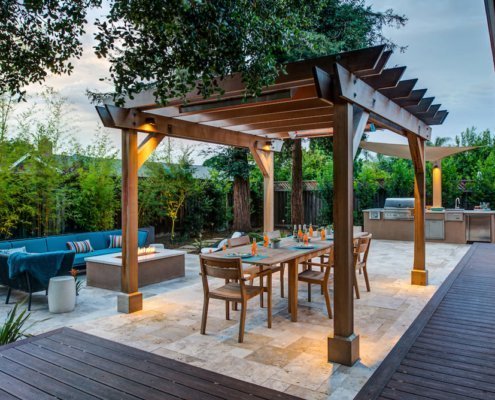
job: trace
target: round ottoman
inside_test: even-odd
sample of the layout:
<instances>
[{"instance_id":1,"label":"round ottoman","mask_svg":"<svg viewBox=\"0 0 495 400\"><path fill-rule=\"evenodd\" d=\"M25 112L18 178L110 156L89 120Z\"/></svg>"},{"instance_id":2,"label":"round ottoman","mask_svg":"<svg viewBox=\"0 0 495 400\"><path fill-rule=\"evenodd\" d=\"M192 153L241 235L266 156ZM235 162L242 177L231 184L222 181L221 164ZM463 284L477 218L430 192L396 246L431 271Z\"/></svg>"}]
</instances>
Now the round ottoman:
<instances>
[{"instance_id":1,"label":"round ottoman","mask_svg":"<svg viewBox=\"0 0 495 400\"><path fill-rule=\"evenodd\" d=\"M73 311L75 307L76 299L76 294L75 279L71 276L59 276L59 277L50 278L48 292L48 305L50 313L63 313Z\"/></svg>"},{"instance_id":2,"label":"round ottoman","mask_svg":"<svg viewBox=\"0 0 495 400\"><path fill-rule=\"evenodd\" d=\"M153 243L155 244L150 244L149 247L152 247L156 249L164 249L164 244L158 243Z\"/></svg>"}]
</instances>

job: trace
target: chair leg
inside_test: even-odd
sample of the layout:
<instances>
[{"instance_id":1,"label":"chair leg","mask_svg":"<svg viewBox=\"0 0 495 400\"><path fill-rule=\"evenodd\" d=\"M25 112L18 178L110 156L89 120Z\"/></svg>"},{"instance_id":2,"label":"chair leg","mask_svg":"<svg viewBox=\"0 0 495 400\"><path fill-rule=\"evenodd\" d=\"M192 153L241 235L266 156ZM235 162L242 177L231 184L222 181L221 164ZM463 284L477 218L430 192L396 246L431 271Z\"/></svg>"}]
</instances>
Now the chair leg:
<instances>
[{"instance_id":1,"label":"chair leg","mask_svg":"<svg viewBox=\"0 0 495 400\"><path fill-rule=\"evenodd\" d=\"M205 334L207 319L208 309L209 301L209 297L205 297L204 300L202 317L201 326L201 331L200 329L201 334Z\"/></svg>"},{"instance_id":2,"label":"chair leg","mask_svg":"<svg viewBox=\"0 0 495 400\"><path fill-rule=\"evenodd\" d=\"M322 285L322 287L324 290L324 294L327 310L328 315L329 319L332 319L332 313L330 299L328 287L326 285Z\"/></svg>"},{"instance_id":3,"label":"chair leg","mask_svg":"<svg viewBox=\"0 0 495 400\"><path fill-rule=\"evenodd\" d=\"M32 295L31 285L30 278L28 273L26 273L26 279L29 295L28 307L28 311L31 311Z\"/></svg>"},{"instance_id":4,"label":"chair leg","mask_svg":"<svg viewBox=\"0 0 495 400\"><path fill-rule=\"evenodd\" d=\"M263 277L262 275L259 277L260 281L260 285L261 289L260 296L260 307L263 308L264 306L264 286Z\"/></svg>"},{"instance_id":5,"label":"chair leg","mask_svg":"<svg viewBox=\"0 0 495 400\"><path fill-rule=\"evenodd\" d=\"M308 285L308 302L311 302L311 285L310 283L306 284Z\"/></svg>"},{"instance_id":6,"label":"chair leg","mask_svg":"<svg viewBox=\"0 0 495 400\"><path fill-rule=\"evenodd\" d=\"M247 307L247 302L244 300L243 299L241 306L241 312L239 330L239 338L238 342L241 343L243 342L244 337L245 323Z\"/></svg>"},{"instance_id":7,"label":"chair leg","mask_svg":"<svg viewBox=\"0 0 495 400\"><path fill-rule=\"evenodd\" d=\"M281 298L284 298L285 293L284 292L284 278L285 264L283 264L281 265L280 278L281 294Z\"/></svg>"},{"instance_id":8,"label":"chair leg","mask_svg":"<svg viewBox=\"0 0 495 400\"><path fill-rule=\"evenodd\" d=\"M268 304L267 306L268 320L268 328L272 328L272 275L271 271L268 275L267 280L267 300Z\"/></svg>"},{"instance_id":9,"label":"chair leg","mask_svg":"<svg viewBox=\"0 0 495 400\"><path fill-rule=\"evenodd\" d=\"M12 291L11 287L8 287L8 290L6 298L5 304L9 304L10 297L11 295L11 291Z\"/></svg>"},{"instance_id":10,"label":"chair leg","mask_svg":"<svg viewBox=\"0 0 495 400\"><path fill-rule=\"evenodd\" d=\"M363 272L365 280L367 291L370 292L370 285L368 276L367 271L367 267L365 267L367 266L363 267Z\"/></svg>"},{"instance_id":11,"label":"chair leg","mask_svg":"<svg viewBox=\"0 0 495 400\"><path fill-rule=\"evenodd\" d=\"M230 320L230 302L228 301L224 302L226 303L225 306L226 304L225 310L226 316L226 320Z\"/></svg>"},{"instance_id":12,"label":"chair leg","mask_svg":"<svg viewBox=\"0 0 495 400\"><path fill-rule=\"evenodd\" d=\"M354 272L353 283L355 291L356 297L358 299L360 299L360 294L358 284L356 270Z\"/></svg>"}]
</instances>

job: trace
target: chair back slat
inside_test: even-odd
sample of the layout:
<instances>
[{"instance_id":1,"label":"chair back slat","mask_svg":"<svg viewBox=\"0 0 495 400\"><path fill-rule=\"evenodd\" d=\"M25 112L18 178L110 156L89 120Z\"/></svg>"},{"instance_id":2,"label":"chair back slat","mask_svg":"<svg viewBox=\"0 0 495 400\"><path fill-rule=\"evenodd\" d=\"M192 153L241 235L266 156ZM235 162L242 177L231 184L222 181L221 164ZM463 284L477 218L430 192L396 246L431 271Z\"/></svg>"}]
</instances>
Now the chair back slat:
<instances>
[{"instance_id":1,"label":"chair back slat","mask_svg":"<svg viewBox=\"0 0 495 400\"><path fill-rule=\"evenodd\" d=\"M366 262L371 242L372 237L371 233L366 236L362 236L364 237L359 238L359 243L356 249L356 253L357 252L361 262Z\"/></svg>"},{"instance_id":2,"label":"chair back slat","mask_svg":"<svg viewBox=\"0 0 495 400\"><path fill-rule=\"evenodd\" d=\"M233 248L251 244L250 243L250 241L249 236L245 235L247 236L243 236L236 238L232 238L228 240L228 248Z\"/></svg>"},{"instance_id":3,"label":"chair back slat","mask_svg":"<svg viewBox=\"0 0 495 400\"><path fill-rule=\"evenodd\" d=\"M218 258L202 255L200 256L201 266L201 271L204 277L210 276L212 277L230 280L237 280L242 278L242 266L240 258L235 258L227 260Z\"/></svg>"},{"instance_id":4,"label":"chair back slat","mask_svg":"<svg viewBox=\"0 0 495 400\"><path fill-rule=\"evenodd\" d=\"M328 259L328 263L324 271L324 278L327 282L329 279L331 270L334 265L334 249L332 246L329 250Z\"/></svg>"}]
</instances>

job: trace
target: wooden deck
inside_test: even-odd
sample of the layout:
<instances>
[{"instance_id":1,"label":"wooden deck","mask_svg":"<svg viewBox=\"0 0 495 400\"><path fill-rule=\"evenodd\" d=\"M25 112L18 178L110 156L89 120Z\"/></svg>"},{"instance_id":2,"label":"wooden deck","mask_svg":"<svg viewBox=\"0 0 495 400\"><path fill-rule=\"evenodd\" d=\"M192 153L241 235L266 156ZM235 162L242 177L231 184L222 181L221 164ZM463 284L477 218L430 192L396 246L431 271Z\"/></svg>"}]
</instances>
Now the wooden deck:
<instances>
[{"instance_id":1,"label":"wooden deck","mask_svg":"<svg viewBox=\"0 0 495 400\"><path fill-rule=\"evenodd\" d=\"M495 399L495 245L487 244L474 244L458 265L441 286L421 313L356 397L355 400L374 399L394 399L409 400L432 399L445 400L468 399Z\"/></svg>"},{"instance_id":2,"label":"wooden deck","mask_svg":"<svg viewBox=\"0 0 495 400\"><path fill-rule=\"evenodd\" d=\"M242 399L246 400L297 399L296 397L218 374L193 366L67 328L63 328L0 348L0 399L27 399L31 400L56 399L129 399L163 400L170 399L210 400L217 399Z\"/></svg>"}]
</instances>

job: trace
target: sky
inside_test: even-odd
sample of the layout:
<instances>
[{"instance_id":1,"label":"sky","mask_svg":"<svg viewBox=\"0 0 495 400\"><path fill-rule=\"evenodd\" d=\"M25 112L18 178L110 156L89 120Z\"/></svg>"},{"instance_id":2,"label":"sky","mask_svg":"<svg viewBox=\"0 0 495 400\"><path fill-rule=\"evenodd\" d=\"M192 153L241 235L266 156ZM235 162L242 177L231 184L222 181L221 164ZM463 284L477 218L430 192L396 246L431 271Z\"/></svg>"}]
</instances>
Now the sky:
<instances>
[{"instance_id":1,"label":"sky","mask_svg":"<svg viewBox=\"0 0 495 400\"><path fill-rule=\"evenodd\" d=\"M407 15L408 21L406 26L399 29L385 28L384 35L400 46L408 46L404 54L396 51L386 67L406 65L407 69L403 79L420 78L416 88L428 88L427 96L436 96L435 103L439 102L450 112L443 125L433 127L433 137L454 137L466 128L474 126L480 130L487 129L495 130L495 72L491 52L486 17L483 0L365 0L376 10L394 9L395 13ZM84 37L84 53L82 58L74 61L75 71L71 76L50 76L45 84L54 88L71 102L71 115L72 133L84 145L90 144L98 128L98 116L85 94L87 89L94 90L111 91L110 83L99 80L108 75L108 63L98 59L92 51L93 41L93 32L91 25ZM398 143L406 143L401 136L388 132L374 132L369 140ZM178 143L173 147L177 149L183 147L193 148L193 158L196 163L202 163L201 146L196 143L175 139ZM120 147L120 134L115 130L108 130L116 147ZM38 84L28 88L28 93L33 96L31 102L36 100L35 93L42 89ZM89 18L90 22L100 15L101 11L91 11Z\"/></svg>"}]
</instances>

